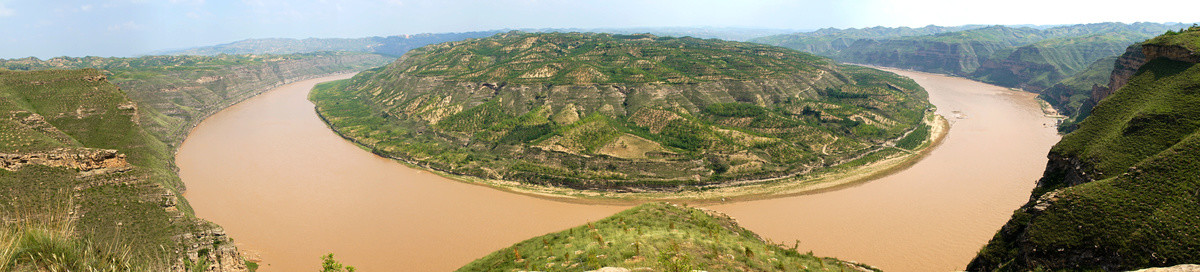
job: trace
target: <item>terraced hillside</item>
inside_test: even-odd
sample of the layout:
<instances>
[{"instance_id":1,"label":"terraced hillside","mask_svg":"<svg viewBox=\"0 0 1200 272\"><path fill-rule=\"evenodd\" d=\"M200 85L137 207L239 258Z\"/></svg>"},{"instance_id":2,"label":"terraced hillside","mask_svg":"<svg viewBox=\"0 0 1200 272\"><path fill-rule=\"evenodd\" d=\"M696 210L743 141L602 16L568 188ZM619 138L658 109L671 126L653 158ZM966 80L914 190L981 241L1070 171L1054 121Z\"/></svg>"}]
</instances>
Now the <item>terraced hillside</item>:
<instances>
[{"instance_id":1,"label":"terraced hillside","mask_svg":"<svg viewBox=\"0 0 1200 272\"><path fill-rule=\"evenodd\" d=\"M801 253L792 248L767 242L755 234L741 227L730 217L716 212L661 203L650 203L631 208L604 219L566 230L530 239L500 250L467 264L457 271L591 271L607 267L606 271L878 271L868 266Z\"/></svg>"},{"instance_id":2,"label":"terraced hillside","mask_svg":"<svg viewBox=\"0 0 1200 272\"><path fill-rule=\"evenodd\" d=\"M415 50L386 67L361 73L351 80L320 86L311 94L319 112L336 131L377 153L453 174L562 188L623 192L701 189L816 173L836 167L849 167L897 155L908 154L922 145L931 133L915 133L901 141L912 130L929 132L924 122L929 105L924 90L912 81L890 73L861 67L838 65L824 58L777 47L725 41L633 35L566 33L543 34L512 32L487 38L427 46Z\"/></svg>"},{"instance_id":3,"label":"terraced hillside","mask_svg":"<svg viewBox=\"0 0 1200 272\"><path fill-rule=\"evenodd\" d=\"M69 222L69 236L92 243L99 249L121 249L132 257L130 263L148 264L144 269L151 271L182 270L193 261L205 262L222 271L245 269L244 263L219 227L195 217L179 195L178 179L171 167L171 150L139 125L144 122L138 114L142 108L96 69L23 72L0 70L0 217L5 235L41 226L57 226ZM37 253L39 257L0 258L12 262L0 266L7 269L50 272L51 264L65 253L35 246L24 254ZM18 253L8 244L0 244L5 255ZM90 252L65 252L69 257Z\"/></svg>"},{"instance_id":4,"label":"terraced hillside","mask_svg":"<svg viewBox=\"0 0 1200 272\"><path fill-rule=\"evenodd\" d=\"M1145 61L1130 74L1114 73L1112 86L1120 86L1116 91L1104 97L1075 131L1067 135L1051 150L1045 174L1032 193L1030 201L1018 211L969 265L969 271L1120 271L1200 262L1200 191L1200 95L1200 51L1190 46L1200 41L1200 27L1193 27L1181 33L1170 33L1142 43Z\"/></svg>"}]
</instances>

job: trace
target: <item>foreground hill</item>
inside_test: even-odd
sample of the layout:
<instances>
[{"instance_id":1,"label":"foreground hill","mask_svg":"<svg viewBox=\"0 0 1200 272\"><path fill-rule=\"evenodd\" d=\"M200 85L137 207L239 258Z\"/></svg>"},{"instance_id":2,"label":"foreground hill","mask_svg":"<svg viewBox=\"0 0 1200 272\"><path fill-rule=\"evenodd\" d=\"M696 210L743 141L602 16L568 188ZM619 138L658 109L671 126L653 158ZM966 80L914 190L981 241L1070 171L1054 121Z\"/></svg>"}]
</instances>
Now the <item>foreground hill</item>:
<instances>
[{"instance_id":1,"label":"foreground hill","mask_svg":"<svg viewBox=\"0 0 1200 272\"><path fill-rule=\"evenodd\" d=\"M468 264L457 271L589 271L606 267L611 271L878 271L867 266L835 259L817 257L767 242L755 234L741 227L731 217L711 211L684 207L663 203L651 203L634 207L593 223L530 239L499 250Z\"/></svg>"},{"instance_id":2,"label":"foreground hill","mask_svg":"<svg viewBox=\"0 0 1200 272\"><path fill-rule=\"evenodd\" d=\"M1024 89L1035 92L1050 92L1050 96L1043 96L1058 110L1069 115L1079 111L1081 106L1089 107L1094 104L1084 105L1079 96L1090 92L1094 84L1104 85L1108 80L1098 82L1081 80L1096 74L1108 74L1113 65L1098 64L1101 60L1121 55L1129 45L1184 26L1179 24L1135 23L1097 23L1040 28L1003 26L946 28L934 26L916 29L901 28L833 29L816 32L771 36L752 40L756 42L783 46L830 57L839 61L871 64L958 75L997 85Z\"/></svg>"},{"instance_id":3,"label":"foreground hill","mask_svg":"<svg viewBox=\"0 0 1200 272\"><path fill-rule=\"evenodd\" d=\"M1067 135L1051 150L1045 175L1034 190L1030 202L1016 211L1013 217L968 266L969 271L1114 271L1200 262L1200 194L1200 98L1197 93L1200 82L1200 27L1193 27L1181 33L1172 32L1149 40L1141 45L1141 57L1119 60L1110 85L1116 92L1099 94L1099 102L1077 130Z\"/></svg>"},{"instance_id":4,"label":"foreground hill","mask_svg":"<svg viewBox=\"0 0 1200 272\"><path fill-rule=\"evenodd\" d=\"M305 78L372 67L391 60L383 56L358 53L317 53L298 55L197 57L193 56L153 56L134 58L73 58L1 60L0 67L39 71L16 71L0 69L0 249L0 271L87 271L117 265L114 271L180 271L184 270L239 271L248 268L220 227L195 217L182 194L184 187L175 172L173 150L190 128L213 112L275 86Z\"/></svg>"},{"instance_id":5,"label":"foreground hill","mask_svg":"<svg viewBox=\"0 0 1200 272\"><path fill-rule=\"evenodd\" d=\"M633 35L565 33L542 34L513 32L482 39L434 45L416 49L387 67L362 73L350 80L318 87L311 96L323 117L338 132L380 154L449 173L493 180L517 181L525 185L607 191L671 191L791 177L839 166L848 167L902 154L910 154L932 135L923 121L930 106L923 89L909 79L869 68L837 65L824 58L777 47L725 41Z\"/></svg>"}]
</instances>

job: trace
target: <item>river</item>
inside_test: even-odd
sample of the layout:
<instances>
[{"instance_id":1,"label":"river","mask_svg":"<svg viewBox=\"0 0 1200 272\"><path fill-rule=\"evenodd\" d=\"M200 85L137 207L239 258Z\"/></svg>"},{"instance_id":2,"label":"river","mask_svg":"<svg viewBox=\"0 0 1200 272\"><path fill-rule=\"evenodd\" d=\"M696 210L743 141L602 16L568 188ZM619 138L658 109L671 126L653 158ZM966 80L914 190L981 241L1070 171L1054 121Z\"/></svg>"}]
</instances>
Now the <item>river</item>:
<instances>
[{"instance_id":1,"label":"river","mask_svg":"<svg viewBox=\"0 0 1200 272\"><path fill-rule=\"evenodd\" d=\"M518 241L603 218L628 206L591 205L553 201L457 182L371 154L334 134L316 115L305 95L315 83L350 77L345 75L302 81L274 89L212 115L193 130L176 155L181 177L189 188L185 195L198 216L222 225L241 248L263 258L262 271L301 271L318 269L321 255L334 252L339 260L365 271L447 271ZM1033 95L963 79L915 72L894 71L913 78L930 92L930 99L953 125L943 143L911 168L871 182L831 192L708 206L737 218L746 227L770 240L790 244L798 238L802 251L812 250L818 255L863 262L890 271L948 271L961 268L1025 200L1045 164L1048 148L1058 140L1050 118L1043 117Z\"/></svg>"}]
</instances>

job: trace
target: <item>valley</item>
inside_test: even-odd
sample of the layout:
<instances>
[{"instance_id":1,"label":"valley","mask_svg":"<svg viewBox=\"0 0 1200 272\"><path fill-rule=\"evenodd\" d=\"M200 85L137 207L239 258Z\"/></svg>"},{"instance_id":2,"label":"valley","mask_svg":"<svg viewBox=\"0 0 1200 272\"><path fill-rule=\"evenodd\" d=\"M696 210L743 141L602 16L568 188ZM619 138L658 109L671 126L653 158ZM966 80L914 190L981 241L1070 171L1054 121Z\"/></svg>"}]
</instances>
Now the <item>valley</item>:
<instances>
[{"instance_id":1,"label":"valley","mask_svg":"<svg viewBox=\"0 0 1200 272\"><path fill-rule=\"evenodd\" d=\"M997 2L908 0L816 1L640 0L344 1L338 0L0 1L0 184L0 272L84 271L107 272L474 271L655 272L750 271L1193 272L1200 268L1200 46L1196 0L1159 0L1152 3L1016 0Z\"/></svg>"}]
</instances>

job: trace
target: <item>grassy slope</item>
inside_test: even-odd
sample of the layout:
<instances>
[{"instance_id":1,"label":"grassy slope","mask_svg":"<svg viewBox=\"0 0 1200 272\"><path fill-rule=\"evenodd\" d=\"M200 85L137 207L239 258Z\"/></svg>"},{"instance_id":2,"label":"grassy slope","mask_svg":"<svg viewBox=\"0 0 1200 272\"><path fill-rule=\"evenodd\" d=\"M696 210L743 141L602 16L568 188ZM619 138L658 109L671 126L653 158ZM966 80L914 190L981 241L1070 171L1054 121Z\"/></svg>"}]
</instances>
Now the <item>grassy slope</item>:
<instances>
[{"instance_id":1,"label":"grassy slope","mask_svg":"<svg viewBox=\"0 0 1200 272\"><path fill-rule=\"evenodd\" d=\"M729 217L707 211L661 203L651 203L638 206L592 223L530 239L500 250L474 261L459 269L459 271L578 271L593 270L603 267L623 267L636 270L647 268L657 271L848 271L873 270L867 267L830 258L820 258L767 242L753 233L740 227Z\"/></svg>"},{"instance_id":2,"label":"grassy slope","mask_svg":"<svg viewBox=\"0 0 1200 272\"><path fill-rule=\"evenodd\" d=\"M1065 136L1051 151L1051 157L1075 159L1082 162L1081 170L1097 181L1074 186L1067 183L1065 173L1050 167L1033 194L1044 200L1032 201L1014 214L1013 218L978 255L969 268L976 270L1016 271L1035 270L1120 270L1200 262L1200 221L1200 144L1200 97L1196 91L1200 83L1200 65L1158 58L1144 65L1128 84L1101 102L1074 132ZM1043 203L1044 211L1034 208L1039 203ZM1194 39L1200 39L1198 32L1190 35Z\"/></svg>"},{"instance_id":3,"label":"grassy slope","mask_svg":"<svg viewBox=\"0 0 1200 272\"><path fill-rule=\"evenodd\" d=\"M1174 31L1170 31L1163 35L1159 36L1146 42L1149 44L1153 44L1165 46L1179 46L1187 49L1193 52L1200 52L1200 39L1195 38L1196 32L1200 31L1200 27L1194 25L1191 27L1178 32Z\"/></svg>"},{"instance_id":4,"label":"grassy slope","mask_svg":"<svg viewBox=\"0 0 1200 272\"><path fill-rule=\"evenodd\" d=\"M165 209L175 176L170 167L170 153L166 146L136 124L133 110L119 107L130 102L116 86L104 81L88 81L83 78L100 76L99 71L87 69L28 72L0 71L0 102L0 111L6 115L0 121L5 129L0 134L0 153L23 154L62 148L92 148L115 149L122 153L135 168L129 172L95 175L82 175L79 171L61 167L27 166L17 171L0 170L0 212L19 228L24 224L51 222L58 218L45 217L71 213L78 217L75 221L77 232L83 239L104 244L128 245L137 257L160 258L182 248L172 237L210 226L189 216L175 218L183 214ZM34 129L9 116L27 116L32 113L43 116L53 129Z\"/></svg>"},{"instance_id":5,"label":"grassy slope","mask_svg":"<svg viewBox=\"0 0 1200 272\"><path fill-rule=\"evenodd\" d=\"M890 73L853 66L833 66L823 59L779 48L721 41L582 34L516 34L423 49L386 68L365 72L346 82L319 86L311 95L320 112L339 133L373 149L379 154L414 161L425 166L458 174L578 188L608 188L628 185L670 187L784 175L809 168L836 164L869 150L886 139L897 137L920 122L927 103L919 85ZM534 79L512 77L548 66L565 67L588 66L613 78L682 78L722 85L652 83L648 85L630 85L642 81L573 85L556 89L536 89L557 84L559 77L545 77L541 83ZM606 147L648 146L650 158L617 158L599 153ZM762 92L737 79L756 77L770 79L780 76L787 85L766 88L779 93ZM621 58L631 63L638 59L663 64L649 70L635 69L630 73L614 70ZM431 73L445 78L461 78L444 87L418 87ZM481 84L471 80L511 80L503 91L464 85ZM540 48L561 47L573 44L575 49L555 57L545 57ZM887 120L870 124L849 119L873 114ZM609 94L592 94L591 85L613 94L625 91L625 98L608 99ZM654 95L653 88L681 88L679 94ZM519 47L532 38L554 43L532 43L524 50L503 49ZM541 151L543 147L556 145L575 153ZM672 67L711 67L689 73ZM511 59L536 54L543 55L539 59L515 61ZM476 71L508 71L494 76ZM436 126L427 121L430 116L440 116ZM829 145L829 155L818 153L823 145ZM462 62L469 57L488 61ZM731 49L715 54L714 47ZM428 52L444 52L433 56L419 55ZM598 51L598 47L617 48L610 51ZM633 138L632 142L616 143L620 139ZM756 54L785 56L767 58ZM611 54L602 58L585 57Z\"/></svg>"}]
</instances>

